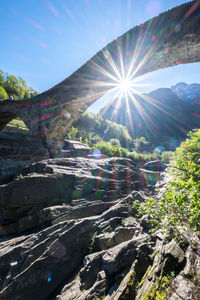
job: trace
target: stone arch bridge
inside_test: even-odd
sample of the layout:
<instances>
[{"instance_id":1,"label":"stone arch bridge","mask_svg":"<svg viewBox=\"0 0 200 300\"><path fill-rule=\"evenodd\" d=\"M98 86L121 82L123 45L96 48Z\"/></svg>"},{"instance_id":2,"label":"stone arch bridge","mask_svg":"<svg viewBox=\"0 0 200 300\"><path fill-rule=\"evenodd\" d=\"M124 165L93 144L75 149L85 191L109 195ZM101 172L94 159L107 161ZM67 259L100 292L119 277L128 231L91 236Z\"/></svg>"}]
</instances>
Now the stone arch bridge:
<instances>
[{"instance_id":1,"label":"stone arch bridge","mask_svg":"<svg viewBox=\"0 0 200 300\"><path fill-rule=\"evenodd\" d=\"M113 78L118 71L122 70L122 57L124 70L125 74L131 64L135 77L160 69L181 64L191 63L200 61L200 0L186 3L161 14L130 30L106 46L70 76L52 88L41 94L30 99L17 101L9 100L2 101L0 104L0 131L14 118L20 117L28 127L32 135L42 139L43 143L53 149L63 140L67 130L83 111L112 88L115 82Z\"/></svg>"}]
</instances>

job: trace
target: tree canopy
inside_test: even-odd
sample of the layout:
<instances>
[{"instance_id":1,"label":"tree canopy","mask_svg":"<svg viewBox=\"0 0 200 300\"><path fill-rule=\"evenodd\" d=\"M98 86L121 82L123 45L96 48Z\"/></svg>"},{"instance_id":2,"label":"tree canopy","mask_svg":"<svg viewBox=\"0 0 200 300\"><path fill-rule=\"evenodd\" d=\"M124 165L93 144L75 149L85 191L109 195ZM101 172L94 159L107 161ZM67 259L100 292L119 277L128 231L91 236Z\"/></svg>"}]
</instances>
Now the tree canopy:
<instances>
[{"instance_id":1,"label":"tree canopy","mask_svg":"<svg viewBox=\"0 0 200 300\"><path fill-rule=\"evenodd\" d=\"M117 139L122 147L131 148L134 146L133 140L132 139L126 127L107 120L105 120L99 115L95 115L88 111L85 111L80 117L73 125L73 126L78 128L78 132L77 137L82 137L83 140L86 139L90 140L92 145L101 140L108 141L112 139Z\"/></svg>"},{"instance_id":2,"label":"tree canopy","mask_svg":"<svg viewBox=\"0 0 200 300\"><path fill-rule=\"evenodd\" d=\"M200 231L200 130L195 130L189 133L186 141L181 143L180 147L175 151L174 158L173 162L171 164L170 173L172 177L168 184L164 200L164 205L168 212L171 220L175 222L178 221L184 221L197 230Z\"/></svg>"},{"instance_id":3,"label":"tree canopy","mask_svg":"<svg viewBox=\"0 0 200 300\"><path fill-rule=\"evenodd\" d=\"M8 98L9 97L14 97L12 98L16 100L21 99L26 99L38 94L38 92L33 89L34 88L28 86L26 82L23 78L14 76L14 75L6 73L1 70L0 71L0 100L3 100Z\"/></svg>"},{"instance_id":4,"label":"tree canopy","mask_svg":"<svg viewBox=\"0 0 200 300\"><path fill-rule=\"evenodd\" d=\"M1 86L0 87L0 100L3 100L8 98L8 95L5 89Z\"/></svg>"},{"instance_id":5,"label":"tree canopy","mask_svg":"<svg viewBox=\"0 0 200 300\"><path fill-rule=\"evenodd\" d=\"M200 129L196 129L189 133L187 139L178 147L174 153L170 152L170 156L168 162L171 161L168 167L169 173L167 179L166 187L164 193L157 198L147 198L143 203L135 199L133 203L133 212L136 217L140 217L145 214L148 214L150 218L150 223L157 228L159 225L168 230L173 227L176 228L174 225L190 227L200 233Z\"/></svg>"}]
</instances>

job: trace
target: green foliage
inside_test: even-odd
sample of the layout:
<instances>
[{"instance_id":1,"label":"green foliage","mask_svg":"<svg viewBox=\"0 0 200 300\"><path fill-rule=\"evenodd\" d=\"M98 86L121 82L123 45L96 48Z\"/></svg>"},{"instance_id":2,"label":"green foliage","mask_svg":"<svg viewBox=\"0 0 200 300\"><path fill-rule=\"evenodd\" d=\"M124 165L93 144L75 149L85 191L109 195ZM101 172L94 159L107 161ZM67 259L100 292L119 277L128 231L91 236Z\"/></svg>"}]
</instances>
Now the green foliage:
<instances>
[{"instance_id":1,"label":"green foliage","mask_svg":"<svg viewBox=\"0 0 200 300\"><path fill-rule=\"evenodd\" d=\"M96 150L97 149L101 151L101 153L105 155L110 157L117 156L121 156L120 153L120 148L116 146L112 146L110 143L101 141L102 142L98 142L94 147L93 145L92 150Z\"/></svg>"},{"instance_id":2,"label":"green foliage","mask_svg":"<svg viewBox=\"0 0 200 300\"><path fill-rule=\"evenodd\" d=\"M134 139L134 143L136 151L139 152L147 150L148 147L146 146L150 144L149 143L145 138L145 137L142 136L142 137Z\"/></svg>"},{"instance_id":3,"label":"green foliage","mask_svg":"<svg viewBox=\"0 0 200 300\"><path fill-rule=\"evenodd\" d=\"M0 100L3 100L8 98L8 96L6 91L1 85L0 88Z\"/></svg>"},{"instance_id":4,"label":"green foliage","mask_svg":"<svg viewBox=\"0 0 200 300\"><path fill-rule=\"evenodd\" d=\"M7 124L8 127L11 127L16 128L22 130L28 131L28 129L24 122L18 118L16 119L14 119Z\"/></svg>"},{"instance_id":5,"label":"green foliage","mask_svg":"<svg viewBox=\"0 0 200 300\"><path fill-rule=\"evenodd\" d=\"M160 223L161 219L164 219L165 213L163 206L162 206L160 201L157 199L149 197L147 197L144 202L139 202L141 201L135 200L132 204L132 211L134 216L139 218L146 214L147 215L151 218L149 218L149 223L150 223L152 227L156 227L156 228L160 226Z\"/></svg>"},{"instance_id":6,"label":"green foliage","mask_svg":"<svg viewBox=\"0 0 200 300\"><path fill-rule=\"evenodd\" d=\"M76 140L77 135L78 131L78 129L72 126L69 130L67 134L67 138L71 140Z\"/></svg>"},{"instance_id":7,"label":"green foliage","mask_svg":"<svg viewBox=\"0 0 200 300\"><path fill-rule=\"evenodd\" d=\"M5 81L4 77L4 73L0 68L0 86L3 86Z\"/></svg>"},{"instance_id":8,"label":"green foliage","mask_svg":"<svg viewBox=\"0 0 200 300\"><path fill-rule=\"evenodd\" d=\"M95 243L95 239L98 234L96 231L91 237L91 242L89 246L89 252L90 254L93 253Z\"/></svg>"},{"instance_id":9,"label":"green foliage","mask_svg":"<svg viewBox=\"0 0 200 300\"><path fill-rule=\"evenodd\" d=\"M104 119L100 115L96 115L86 110L80 117L73 125L67 135L69 139L74 139L79 140L87 144L91 147L93 151L97 149L101 151L101 153L107 156L111 157L115 156L120 157L124 157L129 158L135 161L139 161L143 162L151 160L156 158L151 154L144 154L138 153L134 150L132 150L134 146L134 142L130 136L126 127L109 121ZM143 148L149 144L144 137L134 140L139 149ZM77 132L74 132L74 128L76 128Z\"/></svg>"},{"instance_id":10,"label":"green foliage","mask_svg":"<svg viewBox=\"0 0 200 300\"><path fill-rule=\"evenodd\" d=\"M133 152L129 152L127 157L136 161L144 162L149 161L155 159L155 155L151 153L148 154L138 153L135 151L131 151Z\"/></svg>"},{"instance_id":11,"label":"green foliage","mask_svg":"<svg viewBox=\"0 0 200 300\"><path fill-rule=\"evenodd\" d=\"M110 142L111 145L114 146L120 147L121 146L119 140L117 139L111 139Z\"/></svg>"},{"instance_id":12,"label":"green foliage","mask_svg":"<svg viewBox=\"0 0 200 300\"><path fill-rule=\"evenodd\" d=\"M196 130L189 133L187 138L185 142L181 143L180 147L176 151L174 155L174 161L171 165L170 171L172 178L168 184L164 200L163 201L163 205L169 216L170 223L184 222L190 224L188 225L200 232L200 130Z\"/></svg>"},{"instance_id":13,"label":"green foliage","mask_svg":"<svg viewBox=\"0 0 200 300\"><path fill-rule=\"evenodd\" d=\"M105 120L99 115L92 114L91 112L87 111L80 116L80 118L72 125L77 128L78 128L79 131L77 137L82 137L83 141L86 137L87 138L91 144L92 145L93 145L102 140L108 142L112 139L116 139L119 141L120 145L116 145L131 149L134 146L133 141L128 132L127 128L124 126Z\"/></svg>"},{"instance_id":14,"label":"green foliage","mask_svg":"<svg viewBox=\"0 0 200 300\"><path fill-rule=\"evenodd\" d=\"M1 70L0 71L0 88L2 88L6 91L7 95L5 99L9 96L10 97L12 96L15 100L20 99L25 99L29 98L38 94L39 93L32 88L30 86L29 88L25 80L20 77L17 77L11 74L5 73ZM2 99L1 96L0 99Z\"/></svg>"},{"instance_id":15,"label":"green foliage","mask_svg":"<svg viewBox=\"0 0 200 300\"><path fill-rule=\"evenodd\" d=\"M132 289L135 282L136 272L134 271L132 271L129 276L127 284L127 289L126 287L125 294L126 296L130 295L131 289Z\"/></svg>"},{"instance_id":16,"label":"green foliage","mask_svg":"<svg viewBox=\"0 0 200 300\"><path fill-rule=\"evenodd\" d=\"M19 179L23 178L23 176L20 172L19 176L18 174L16 178Z\"/></svg>"},{"instance_id":17,"label":"green foliage","mask_svg":"<svg viewBox=\"0 0 200 300\"><path fill-rule=\"evenodd\" d=\"M148 294L146 294L142 300L165 300L167 296L166 292L164 291L166 290L161 289L161 292L160 289L158 290L157 291L156 284L154 283L151 290Z\"/></svg>"},{"instance_id":18,"label":"green foliage","mask_svg":"<svg viewBox=\"0 0 200 300\"><path fill-rule=\"evenodd\" d=\"M171 281L173 280L174 276L172 273L165 276L163 276L158 282L154 282L149 292L146 293L142 298L142 300L163 300L167 299L167 295L168 293L171 289Z\"/></svg>"},{"instance_id":19,"label":"green foliage","mask_svg":"<svg viewBox=\"0 0 200 300\"><path fill-rule=\"evenodd\" d=\"M161 155L161 159L163 163L167 164L171 163L170 162L173 158L173 152L169 151L163 151Z\"/></svg>"},{"instance_id":20,"label":"green foliage","mask_svg":"<svg viewBox=\"0 0 200 300\"><path fill-rule=\"evenodd\" d=\"M109 157L115 157L113 156L120 157L124 157L129 158L135 161L144 161L142 162L148 161L153 159L155 157L151 154L144 154L138 153L134 151L130 152L126 149L122 147L114 146L111 145L111 143L102 141L101 141L97 143L92 147L92 151L93 151L97 149L101 151L101 153Z\"/></svg>"},{"instance_id":21,"label":"green foliage","mask_svg":"<svg viewBox=\"0 0 200 300\"><path fill-rule=\"evenodd\" d=\"M148 214L151 218L151 223L159 226L161 220L164 220L165 228L168 229L176 224L183 225L187 225L199 232L200 230L200 129L189 133L188 137L185 142L182 142L179 148L177 148L174 154L174 159L169 166L169 170L171 177L167 184L167 185L164 197L160 200L148 197L144 203L133 202L133 211L135 215L140 216L143 214Z\"/></svg>"}]
</instances>

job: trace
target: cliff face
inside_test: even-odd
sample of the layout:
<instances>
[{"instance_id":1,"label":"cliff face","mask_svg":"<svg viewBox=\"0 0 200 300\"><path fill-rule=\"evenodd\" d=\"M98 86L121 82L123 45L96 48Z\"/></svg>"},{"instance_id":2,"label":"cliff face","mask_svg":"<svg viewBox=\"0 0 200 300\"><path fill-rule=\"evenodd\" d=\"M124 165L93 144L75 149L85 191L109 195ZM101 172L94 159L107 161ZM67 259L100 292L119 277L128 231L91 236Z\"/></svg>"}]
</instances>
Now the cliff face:
<instances>
[{"instance_id":1,"label":"cliff face","mask_svg":"<svg viewBox=\"0 0 200 300\"><path fill-rule=\"evenodd\" d=\"M145 166L150 169L154 166L154 171L147 170L143 165L141 170L132 160L121 158L92 159L80 158L70 158L62 159L56 158L36 162L22 169L19 177L0 187L1 204L0 261L0 300L43 299L71 300L116 299L199 299L199 285L200 242L198 236L193 232L180 232L180 238L174 239L174 234L167 235L159 231L151 234L147 215L137 220L132 211L132 203L136 200L143 201L148 195L155 196L154 185L157 180L162 180L162 166L154 163Z\"/></svg>"},{"instance_id":2,"label":"cliff face","mask_svg":"<svg viewBox=\"0 0 200 300\"><path fill-rule=\"evenodd\" d=\"M40 139L31 137L29 133L17 131L1 131L0 134L0 184L6 183L10 180L15 176L20 175L21 169L28 164L38 160L51 157L50 156L48 149L44 147Z\"/></svg>"}]
</instances>

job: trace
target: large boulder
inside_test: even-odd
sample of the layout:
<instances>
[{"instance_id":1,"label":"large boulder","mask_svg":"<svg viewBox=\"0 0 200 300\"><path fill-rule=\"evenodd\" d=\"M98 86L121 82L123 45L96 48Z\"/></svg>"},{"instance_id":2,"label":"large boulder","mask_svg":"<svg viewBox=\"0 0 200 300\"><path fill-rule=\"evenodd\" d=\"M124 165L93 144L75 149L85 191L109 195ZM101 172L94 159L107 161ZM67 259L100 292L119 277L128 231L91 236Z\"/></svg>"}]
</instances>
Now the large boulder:
<instances>
[{"instance_id":1,"label":"large boulder","mask_svg":"<svg viewBox=\"0 0 200 300\"><path fill-rule=\"evenodd\" d=\"M108 202L113 201L122 196L125 196L133 190L139 187L140 174L137 169L135 163L128 159L110 158L98 160L83 158L67 158L63 159L50 159L34 163L22 169L20 175L12 181L4 185L0 185L0 205L1 209L0 222L3 224L8 224L21 218L33 208L40 210L48 206L72 204L73 200L84 199L90 202L100 200L104 202ZM125 180L125 174L129 174L128 180ZM76 212L78 216L78 210ZM97 208L96 206L94 213Z\"/></svg>"},{"instance_id":2,"label":"large boulder","mask_svg":"<svg viewBox=\"0 0 200 300\"><path fill-rule=\"evenodd\" d=\"M20 176L22 169L26 166L36 161L49 158L50 154L48 150L43 145L39 136L37 139L31 136L30 136L29 132L13 132L1 131L0 134L0 184L6 183L13 179L14 176Z\"/></svg>"},{"instance_id":3,"label":"large boulder","mask_svg":"<svg viewBox=\"0 0 200 300\"><path fill-rule=\"evenodd\" d=\"M150 161L144 164L144 168L148 170L156 172L159 171L157 172L162 172L164 171L166 166L159 160L153 160L155 161Z\"/></svg>"}]
</instances>

